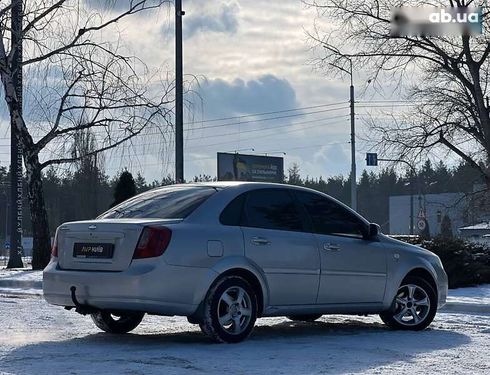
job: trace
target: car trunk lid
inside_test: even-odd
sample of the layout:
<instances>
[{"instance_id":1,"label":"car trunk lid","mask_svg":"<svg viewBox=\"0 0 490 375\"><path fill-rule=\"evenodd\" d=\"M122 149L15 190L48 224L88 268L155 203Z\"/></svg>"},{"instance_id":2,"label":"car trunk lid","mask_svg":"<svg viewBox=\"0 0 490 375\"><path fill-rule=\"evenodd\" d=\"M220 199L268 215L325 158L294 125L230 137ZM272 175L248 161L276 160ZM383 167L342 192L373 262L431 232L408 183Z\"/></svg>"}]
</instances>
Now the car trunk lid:
<instances>
[{"instance_id":1,"label":"car trunk lid","mask_svg":"<svg viewBox=\"0 0 490 375\"><path fill-rule=\"evenodd\" d=\"M61 269L72 270L105 271L122 271L128 268L132 261L134 252L144 226L162 226L179 223L182 219L100 219L91 221L82 221L66 223L59 227L58 234L58 249L59 265Z\"/></svg>"}]
</instances>

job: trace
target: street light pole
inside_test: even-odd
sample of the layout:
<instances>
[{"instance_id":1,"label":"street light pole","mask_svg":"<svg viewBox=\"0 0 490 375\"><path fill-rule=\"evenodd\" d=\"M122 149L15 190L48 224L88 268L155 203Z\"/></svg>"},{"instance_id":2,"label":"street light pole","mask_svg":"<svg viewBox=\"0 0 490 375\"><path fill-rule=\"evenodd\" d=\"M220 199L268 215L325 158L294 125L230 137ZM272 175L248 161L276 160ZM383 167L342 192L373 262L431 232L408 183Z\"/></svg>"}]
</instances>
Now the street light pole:
<instances>
[{"instance_id":1,"label":"street light pole","mask_svg":"<svg viewBox=\"0 0 490 375\"><path fill-rule=\"evenodd\" d=\"M182 11L182 0L175 0L175 65L176 63L175 72L175 123L175 179L178 184L184 182L184 169L183 146L183 53L182 30L182 16L186 13Z\"/></svg>"},{"instance_id":2,"label":"street light pole","mask_svg":"<svg viewBox=\"0 0 490 375\"><path fill-rule=\"evenodd\" d=\"M353 72L353 65L352 58L347 55L341 54L340 51L334 49L327 45L323 45L324 48L332 52L340 58L344 58L348 60L350 69L348 70L343 67L344 66L333 64L335 63L329 63L331 66L344 72L350 76L350 119L351 131L350 135L351 151L351 172L350 176L351 182L351 208L355 211L357 211L357 196L356 161L355 136L355 97L354 93Z\"/></svg>"},{"instance_id":3,"label":"street light pole","mask_svg":"<svg viewBox=\"0 0 490 375\"><path fill-rule=\"evenodd\" d=\"M350 111L351 133L351 208L355 211L357 211L357 193L356 170L355 131L355 120L354 97L353 70L352 69L352 59L349 58L350 68L350 76L351 80L350 89Z\"/></svg>"}]
</instances>

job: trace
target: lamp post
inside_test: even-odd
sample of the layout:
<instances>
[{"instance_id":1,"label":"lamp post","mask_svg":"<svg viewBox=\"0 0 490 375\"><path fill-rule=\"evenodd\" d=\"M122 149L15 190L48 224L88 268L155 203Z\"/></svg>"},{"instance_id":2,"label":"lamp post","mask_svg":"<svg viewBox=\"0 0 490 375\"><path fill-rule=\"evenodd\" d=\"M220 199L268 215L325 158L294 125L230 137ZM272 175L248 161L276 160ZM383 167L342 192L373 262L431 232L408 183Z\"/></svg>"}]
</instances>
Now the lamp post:
<instances>
[{"instance_id":1,"label":"lamp post","mask_svg":"<svg viewBox=\"0 0 490 375\"><path fill-rule=\"evenodd\" d=\"M178 184L184 182L184 168L183 145L183 53L182 30L182 18L185 13L182 9L182 0L175 0L175 65L175 86L175 151L175 179Z\"/></svg>"},{"instance_id":2,"label":"lamp post","mask_svg":"<svg viewBox=\"0 0 490 375\"><path fill-rule=\"evenodd\" d=\"M339 52L324 44L323 47L329 50L338 56L346 59L349 63L349 71L342 66L337 65L332 63L328 63L332 66L346 73L350 76L350 124L351 130L350 134L351 152L351 175L350 173L351 181L351 208L357 212L357 196L356 161L355 134L355 105L354 94L353 71L353 63L350 57Z\"/></svg>"},{"instance_id":3,"label":"lamp post","mask_svg":"<svg viewBox=\"0 0 490 375\"><path fill-rule=\"evenodd\" d=\"M357 190L356 171L355 148L355 121L354 98L353 71L352 70L352 59L348 58L350 65L350 77L351 81L350 88L350 113L351 135L351 208L356 211L357 209Z\"/></svg>"}]
</instances>

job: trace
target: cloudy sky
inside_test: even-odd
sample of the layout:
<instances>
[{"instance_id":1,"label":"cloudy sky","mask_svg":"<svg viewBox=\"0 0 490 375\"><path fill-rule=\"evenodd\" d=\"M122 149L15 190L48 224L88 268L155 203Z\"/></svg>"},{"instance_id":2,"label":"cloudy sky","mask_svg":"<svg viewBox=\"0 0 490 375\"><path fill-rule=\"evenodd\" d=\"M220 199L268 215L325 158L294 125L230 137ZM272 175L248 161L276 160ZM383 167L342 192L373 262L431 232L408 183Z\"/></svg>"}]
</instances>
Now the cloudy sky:
<instances>
[{"instance_id":1,"label":"cloudy sky","mask_svg":"<svg viewBox=\"0 0 490 375\"><path fill-rule=\"evenodd\" d=\"M186 95L185 132L185 178L189 179L198 174L216 175L216 152L238 152L284 156L286 169L294 163L299 163L302 175L316 177L342 174L347 175L350 170L350 128L348 103L349 83L346 77L337 77L315 69L311 62L316 57L306 33L312 29L316 16L315 11L304 6L300 0L184 0L184 64L185 78L194 92ZM118 25L123 37L122 42L151 68L158 68L172 72L174 68L174 36L173 9L168 7L159 11L133 17ZM124 167L135 173L139 171L149 180L160 180L163 175L174 173L173 157L174 153L173 145L160 139L142 140L131 149L109 153L105 157L106 172L111 176ZM357 90L363 94L358 99L368 100L374 98L361 71L354 74ZM364 167L364 154L369 147L359 139L357 157L358 171ZM370 109L359 106L357 123L360 136L365 130L360 118ZM4 152L0 157L1 165L8 163L8 153ZM9 135L4 125L0 130L2 137Z\"/></svg>"}]
</instances>

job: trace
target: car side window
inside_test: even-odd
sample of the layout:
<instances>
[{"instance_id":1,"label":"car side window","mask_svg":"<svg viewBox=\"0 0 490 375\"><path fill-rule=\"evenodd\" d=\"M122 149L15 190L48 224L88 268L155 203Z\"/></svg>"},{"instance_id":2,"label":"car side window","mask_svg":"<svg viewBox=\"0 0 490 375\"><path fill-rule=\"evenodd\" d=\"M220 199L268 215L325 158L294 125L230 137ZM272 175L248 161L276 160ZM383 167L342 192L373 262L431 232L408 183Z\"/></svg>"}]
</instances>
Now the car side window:
<instances>
[{"instance_id":1,"label":"car side window","mask_svg":"<svg viewBox=\"0 0 490 375\"><path fill-rule=\"evenodd\" d=\"M244 193L233 199L225 208L222 212L220 216L220 223L224 225L233 226L240 226L242 218L243 205L245 201L246 193Z\"/></svg>"},{"instance_id":2,"label":"car side window","mask_svg":"<svg viewBox=\"0 0 490 375\"><path fill-rule=\"evenodd\" d=\"M293 231L303 231L303 221L301 213L294 200L292 194L285 190L275 189L262 189L250 191L247 195L244 208L244 226L278 230Z\"/></svg>"},{"instance_id":3,"label":"car side window","mask_svg":"<svg viewBox=\"0 0 490 375\"><path fill-rule=\"evenodd\" d=\"M364 223L340 205L331 200L320 195L306 192L297 191L295 194L300 202L302 203L311 219L314 232L319 234L330 235L338 235L359 238L363 238Z\"/></svg>"}]
</instances>

